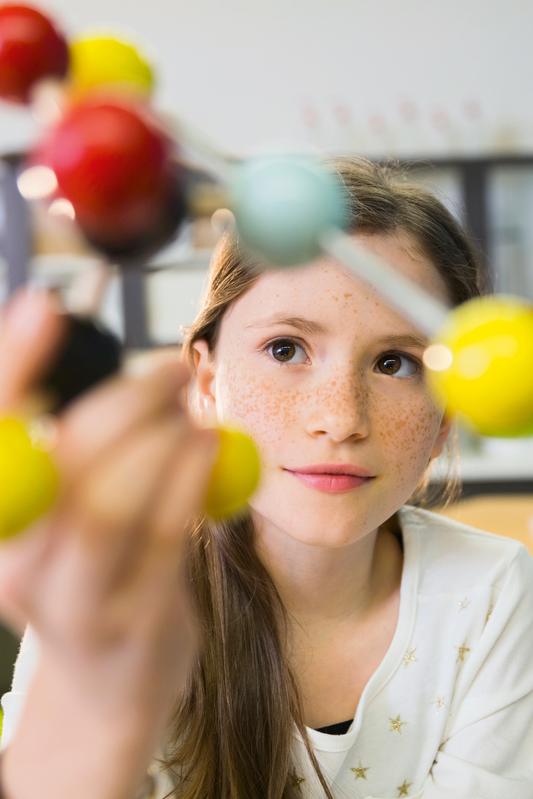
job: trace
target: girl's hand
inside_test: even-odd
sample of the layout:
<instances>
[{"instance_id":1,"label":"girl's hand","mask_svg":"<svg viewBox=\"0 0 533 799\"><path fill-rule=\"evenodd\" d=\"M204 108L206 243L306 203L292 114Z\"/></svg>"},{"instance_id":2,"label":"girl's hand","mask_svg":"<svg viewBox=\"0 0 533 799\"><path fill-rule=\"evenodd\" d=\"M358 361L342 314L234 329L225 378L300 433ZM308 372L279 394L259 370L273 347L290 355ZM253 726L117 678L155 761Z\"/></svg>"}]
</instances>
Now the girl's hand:
<instances>
[{"instance_id":1,"label":"girl's hand","mask_svg":"<svg viewBox=\"0 0 533 799\"><path fill-rule=\"evenodd\" d=\"M149 756L179 692L182 677L194 650L195 634L183 578L183 558L189 521L200 510L216 448L214 432L201 431L194 426L180 400L190 374L182 363L159 361L154 368L141 376L119 377L98 387L72 405L57 421L55 453L64 480L61 501L45 519L0 547L0 615L15 628L30 623L40 640L40 674L34 682L61 687L69 701L74 728L64 734L83 739L83 727L121 728L139 757ZM0 338L1 412L12 412L27 399L30 389L61 339L61 322L51 300L42 296L19 300L18 317L24 304L32 323L28 326L17 325L17 308L6 315ZM20 758L37 725L25 731L25 717L31 718L32 691L18 729ZM15 734L12 762L19 762Z\"/></svg>"}]
</instances>

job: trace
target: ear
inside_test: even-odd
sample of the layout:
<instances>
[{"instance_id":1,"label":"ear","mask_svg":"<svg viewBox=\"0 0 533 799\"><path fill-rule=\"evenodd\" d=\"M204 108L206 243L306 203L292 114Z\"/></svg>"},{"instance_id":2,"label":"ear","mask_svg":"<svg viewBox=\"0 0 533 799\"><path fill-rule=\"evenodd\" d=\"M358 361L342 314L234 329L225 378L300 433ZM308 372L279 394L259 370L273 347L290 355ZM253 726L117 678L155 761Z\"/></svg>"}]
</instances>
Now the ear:
<instances>
[{"instance_id":1,"label":"ear","mask_svg":"<svg viewBox=\"0 0 533 799\"><path fill-rule=\"evenodd\" d=\"M198 411L201 422L207 426L214 426L217 420L216 407L215 376L215 368L214 361L209 350L208 343L203 339L195 342L192 346L192 352L195 376L195 380Z\"/></svg>"},{"instance_id":2,"label":"ear","mask_svg":"<svg viewBox=\"0 0 533 799\"><path fill-rule=\"evenodd\" d=\"M434 443L431 455L431 460L438 457L441 453L447 440L452 426L452 422L450 418L444 415L441 421L440 428L436 439Z\"/></svg>"}]
</instances>

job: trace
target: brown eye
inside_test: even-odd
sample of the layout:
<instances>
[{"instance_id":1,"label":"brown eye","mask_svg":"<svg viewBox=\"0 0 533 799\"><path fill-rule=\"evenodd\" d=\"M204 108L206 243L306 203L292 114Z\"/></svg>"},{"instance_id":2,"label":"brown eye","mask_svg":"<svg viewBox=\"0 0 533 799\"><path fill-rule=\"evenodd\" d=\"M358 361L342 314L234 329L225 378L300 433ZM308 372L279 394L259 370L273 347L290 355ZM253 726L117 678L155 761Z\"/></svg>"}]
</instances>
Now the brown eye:
<instances>
[{"instance_id":1,"label":"brown eye","mask_svg":"<svg viewBox=\"0 0 533 799\"><path fill-rule=\"evenodd\" d=\"M377 367L382 374L403 378L409 377L415 374L419 371L419 364L412 358L404 354L394 353L390 353L379 359L377 363Z\"/></svg>"},{"instance_id":2,"label":"brown eye","mask_svg":"<svg viewBox=\"0 0 533 799\"><path fill-rule=\"evenodd\" d=\"M297 361L296 363L303 363L305 360L305 353L300 345L290 339L279 339L268 345L267 350L270 350L274 359L280 363L284 363L291 362L298 350L302 351L304 355L304 360Z\"/></svg>"},{"instance_id":3,"label":"brown eye","mask_svg":"<svg viewBox=\"0 0 533 799\"><path fill-rule=\"evenodd\" d=\"M389 374L394 374L400 369L401 363L401 359L397 356L387 356L381 359L380 363L380 367L383 372Z\"/></svg>"}]
</instances>

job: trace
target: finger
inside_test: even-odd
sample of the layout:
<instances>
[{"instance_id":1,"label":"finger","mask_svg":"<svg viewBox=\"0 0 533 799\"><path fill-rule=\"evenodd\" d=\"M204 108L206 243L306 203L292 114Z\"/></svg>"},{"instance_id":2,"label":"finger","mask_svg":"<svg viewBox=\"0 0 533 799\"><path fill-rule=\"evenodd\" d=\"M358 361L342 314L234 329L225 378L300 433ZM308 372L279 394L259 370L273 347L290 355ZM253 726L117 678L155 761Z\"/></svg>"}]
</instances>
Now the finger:
<instances>
[{"instance_id":1,"label":"finger","mask_svg":"<svg viewBox=\"0 0 533 799\"><path fill-rule=\"evenodd\" d=\"M215 430L197 431L186 440L179 455L179 460L175 457L168 479L162 489L150 523L151 537L165 545L173 545L182 538L188 521L199 511L205 497L212 468L219 445L219 437Z\"/></svg>"},{"instance_id":2,"label":"finger","mask_svg":"<svg viewBox=\"0 0 533 799\"><path fill-rule=\"evenodd\" d=\"M143 425L167 409L173 409L174 416L182 415L178 400L180 391L190 376L189 368L176 361L163 361L159 359L151 370L138 375L114 378L100 385L75 402L63 415L57 429L55 441L55 456L64 473L67 484L73 482L82 470L86 470L95 461L119 445L134 429Z\"/></svg>"},{"instance_id":3,"label":"finger","mask_svg":"<svg viewBox=\"0 0 533 799\"><path fill-rule=\"evenodd\" d=\"M142 561L142 577L140 581L148 584L167 579L174 583L181 570L182 557L193 520L201 512L206 494L212 468L219 445L219 437L214 430L196 431L189 436L168 471L168 477L158 495L149 524L149 535Z\"/></svg>"},{"instance_id":4,"label":"finger","mask_svg":"<svg viewBox=\"0 0 533 799\"><path fill-rule=\"evenodd\" d=\"M193 521L201 511L212 467L218 447L218 435L213 431L195 431L189 433L168 471L168 478L153 499L151 516L143 526L142 546L139 550L137 568L125 575L109 611L110 615L118 620L134 613L137 623L137 632L141 636L157 625L156 620L169 614L179 620L186 638L191 642L196 638L196 629L184 572L186 547ZM117 628L122 625L117 621Z\"/></svg>"},{"instance_id":5,"label":"finger","mask_svg":"<svg viewBox=\"0 0 533 799\"><path fill-rule=\"evenodd\" d=\"M0 361L1 367L0 390L0 408L8 409L13 408L24 401L26 393L34 388L54 358L64 335L66 327L58 300L49 293L35 290L21 290L7 305L0 320Z\"/></svg>"},{"instance_id":6,"label":"finger","mask_svg":"<svg viewBox=\"0 0 533 799\"><path fill-rule=\"evenodd\" d=\"M106 459L86 475L67 500L69 504L68 512L75 523L75 533L80 539L88 559L92 561L101 590L108 590L121 582L130 571L135 570L137 561L144 548L143 543L151 507L162 481L166 480L169 466L189 434L189 423L184 416L167 415L162 421L148 425L109 454Z\"/></svg>"}]
</instances>

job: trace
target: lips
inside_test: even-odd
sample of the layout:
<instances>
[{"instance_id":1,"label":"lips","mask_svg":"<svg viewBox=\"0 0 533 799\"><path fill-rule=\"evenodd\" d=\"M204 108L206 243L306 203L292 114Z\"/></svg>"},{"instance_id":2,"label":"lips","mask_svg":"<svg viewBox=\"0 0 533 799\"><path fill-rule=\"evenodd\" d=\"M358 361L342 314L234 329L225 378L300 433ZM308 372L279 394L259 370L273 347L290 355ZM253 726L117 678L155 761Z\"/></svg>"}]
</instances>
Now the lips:
<instances>
[{"instance_id":1,"label":"lips","mask_svg":"<svg viewBox=\"0 0 533 799\"><path fill-rule=\"evenodd\" d=\"M368 470L348 464L321 464L293 469L285 469L291 474L309 487L328 493L339 493L349 491L369 483L374 478Z\"/></svg>"},{"instance_id":2,"label":"lips","mask_svg":"<svg viewBox=\"0 0 533 799\"><path fill-rule=\"evenodd\" d=\"M323 463L321 464L308 465L289 469L287 471L296 472L300 474L343 475L349 475L359 477L364 477L368 478L373 476L370 471L357 465L346 463L341 464L331 463Z\"/></svg>"}]
</instances>

